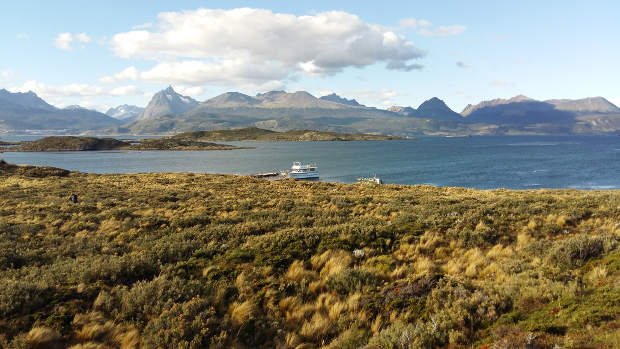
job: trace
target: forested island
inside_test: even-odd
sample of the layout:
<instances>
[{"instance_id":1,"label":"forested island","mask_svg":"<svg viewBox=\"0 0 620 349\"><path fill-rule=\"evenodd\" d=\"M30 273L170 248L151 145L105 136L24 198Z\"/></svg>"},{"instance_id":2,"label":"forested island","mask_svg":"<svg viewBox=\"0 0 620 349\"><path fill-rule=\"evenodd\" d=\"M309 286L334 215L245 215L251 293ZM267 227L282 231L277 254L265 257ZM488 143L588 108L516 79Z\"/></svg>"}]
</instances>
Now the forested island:
<instances>
[{"instance_id":1,"label":"forested island","mask_svg":"<svg viewBox=\"0 0 620 349\"><path fill-rule=\"evenodd\" d=\"M478 190L424 186L344 184L285 180L276 182L230 175L176 174L161 173L120 175L86 174L51 168L11 165L1 161L0 166L0 348L42 347L265 348L424 348L449 346L456 348L552 348L556 346L614 348L619 347L620 283L620 192L564 190Z\"/></svg>"}]
</instances>

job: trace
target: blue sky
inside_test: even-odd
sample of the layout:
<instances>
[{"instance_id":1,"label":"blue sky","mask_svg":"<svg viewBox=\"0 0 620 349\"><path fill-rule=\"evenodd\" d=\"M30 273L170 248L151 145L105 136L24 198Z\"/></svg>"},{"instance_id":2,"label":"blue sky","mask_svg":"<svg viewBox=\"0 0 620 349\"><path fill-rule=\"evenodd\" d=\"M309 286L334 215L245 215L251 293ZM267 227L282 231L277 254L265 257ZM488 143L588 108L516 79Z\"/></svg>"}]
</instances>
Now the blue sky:
<instances>
[{"instance_id":1,"label":"blue sky","mask_svg":"<svg viewBox=\"0 0 620 349\"><path fill-rule=\"evenodd\" d=\"M169 1L23 1L0 2L0 39L3 45L0 60L0 87L15 91L33 90L53 104L60 106L78 104L101 110L124 103L144 106L152 94L168 85L199 100L204 100L226 91L240 91L251 95L273 89L306 90L318 96L332 92L381 108L393 105L417 106L426 99L437 96L458 112L468 104L495 98L506 98L521 94L538 99L604 96L619 105L620 51L620 1L394 1L372 2L348 1Z\"/></svg>"}]
</instances>

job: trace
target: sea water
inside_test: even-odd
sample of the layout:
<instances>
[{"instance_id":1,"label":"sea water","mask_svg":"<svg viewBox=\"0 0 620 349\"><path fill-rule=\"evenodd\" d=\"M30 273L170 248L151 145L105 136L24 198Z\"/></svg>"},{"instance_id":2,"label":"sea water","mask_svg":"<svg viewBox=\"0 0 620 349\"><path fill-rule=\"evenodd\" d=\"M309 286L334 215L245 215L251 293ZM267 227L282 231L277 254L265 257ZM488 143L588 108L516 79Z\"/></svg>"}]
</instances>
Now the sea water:
<instances>
[{"instance_id":1,"label":"sea water","mask_svg":"<svg viewBox=\"0 0 620 349\"><path fill-rule=\"evenodd\" d=\"M4 152L0 157L11 163L52 166L85 172L102 173L179 172L237 174L243 175L289 169L293 161L317 162L321 180L350 183L361 177L377 175L386 183L467 187L481 189L506 188L515 189L562 188L595 189L620 189L620 136L476 136L464 138L451 138L423 136L413 140L393 141L301 142L224 142L230 144L254 148L222 151L98 151L76 152L24 153ZM17 139L3 136L2 141Z\"/></svg>"}]
</instances>

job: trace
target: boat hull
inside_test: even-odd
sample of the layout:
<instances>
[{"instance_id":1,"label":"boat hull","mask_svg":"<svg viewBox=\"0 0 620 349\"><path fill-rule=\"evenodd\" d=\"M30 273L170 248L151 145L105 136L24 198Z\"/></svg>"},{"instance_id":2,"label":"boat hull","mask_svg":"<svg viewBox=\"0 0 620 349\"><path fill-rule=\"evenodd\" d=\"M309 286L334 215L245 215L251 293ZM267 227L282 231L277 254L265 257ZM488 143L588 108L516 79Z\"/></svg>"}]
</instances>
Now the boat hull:
<instances>
[{"instance_id":1,"label":"boat hull","mask_svg":"<svg viewBox=\"0 0 620 349\"><path fill-rule=\"evenodd\" d=\"M298 180L315 180L319 179L319 173L317 172L305 172L299 173L293 172L289 172L289 177Z\"/></svg>"}]
</instances>

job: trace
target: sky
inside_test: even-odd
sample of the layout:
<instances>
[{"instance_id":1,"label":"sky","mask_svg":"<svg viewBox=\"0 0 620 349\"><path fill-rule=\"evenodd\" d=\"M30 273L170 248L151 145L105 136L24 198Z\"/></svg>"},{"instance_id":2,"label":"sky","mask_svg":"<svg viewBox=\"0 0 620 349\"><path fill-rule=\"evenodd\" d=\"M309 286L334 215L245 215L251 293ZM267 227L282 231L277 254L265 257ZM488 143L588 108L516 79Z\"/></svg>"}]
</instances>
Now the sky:
<instances>
[{"instance_id":1,"label":"sky","mask_svg":"<svg viewBox=\"0 0 620 349\"><path fill-rule=\"evenodd\" d=\"M252 95L272 90L307 91L318 97L332 92L370 106L385 108L394 105L415 106L432 97L439 97L458 113L468 104L496 98L508 98L521 94L537 99L604 97L620 106L620 0L511 1L461 0L364 2L360 1L115 1L0 1L0 87L15 92L33 91L50 103L59 107L77 104L102 111L121 104L146 105L154 93L170 85L180 93L202 101L228 91L238 91Z\"/></svg>"}]
</instances>

